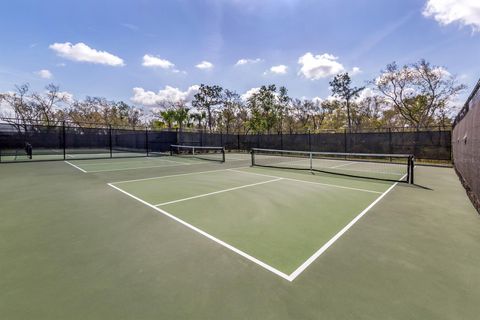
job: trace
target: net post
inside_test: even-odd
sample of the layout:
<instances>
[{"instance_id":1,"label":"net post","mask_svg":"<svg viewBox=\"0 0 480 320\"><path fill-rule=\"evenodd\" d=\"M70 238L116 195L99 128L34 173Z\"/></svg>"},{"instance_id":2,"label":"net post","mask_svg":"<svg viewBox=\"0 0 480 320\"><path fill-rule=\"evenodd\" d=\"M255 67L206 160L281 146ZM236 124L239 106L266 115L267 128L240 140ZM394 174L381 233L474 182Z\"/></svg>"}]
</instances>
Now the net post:
<instances>
[{"instance_id":1,"label":"net post","mask_svg":"<svg viewBox=\"0 0 480 320\"><path fill-rule=\"evenodd\" d=\"M409 168L408 177L409 181L408 181L410 184L414 184L414 165L415 161L413 156L409 156Z\"/></svg>"},{"instance_id":2,"label":"net post","mask_svg":"<svg viewBox=\"0 0 480 320\"><path fill-rule=\"evenodd\" d=\"M112 134L112 127L113 126L109 125L109 144L110 158L113 158L113 151Z\"/></svg>"},{"instance_id":3,"label":"net post","mask_svg":"<svg viewBox=\"0 0 480 320\"><path fill-rule=\"evenodd\" d=\"M309 153L310 163L310 170L312 174L313 172L313 153L311 152Z\"/></svg>"},{"instance_id":4,"label":"net post","mask_svg":"<svg viewBox=\"0 0 480 320\"><path fill-rule=\"evenodd\" d=\"M223 147L221 151L222 153L222 162L225 162L226 161L225 154L225 148Z\"/></svg>"},{"instance_id":5,"label":"net post","mask_svg":"<svg viewBox=\"0 0 480 320\"><path fill-rule=\"evenodd\" d=\"M66 160L66 136L65 121L63 121L62 124L62 133L63 145L62 143L63 151L63 160Z\"/></svg>"},{"instance_id":6,"label":"net post","mask_svg":"<svg viewBox=\"0 0 480 320\"><path fill-rule=\"evenodd\" d=\"M252 167L255 166L255 162L254 149L252 148L250 152L251 154L251 165Z\"/></svg>"}]
</instances>

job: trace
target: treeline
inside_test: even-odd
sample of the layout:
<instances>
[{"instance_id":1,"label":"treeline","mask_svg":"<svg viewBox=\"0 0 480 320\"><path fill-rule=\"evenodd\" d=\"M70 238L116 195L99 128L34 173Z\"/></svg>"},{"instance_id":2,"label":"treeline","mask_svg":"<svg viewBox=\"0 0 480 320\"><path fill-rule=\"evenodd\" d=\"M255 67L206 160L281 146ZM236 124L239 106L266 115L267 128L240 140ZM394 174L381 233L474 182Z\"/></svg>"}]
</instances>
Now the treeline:
<instances>
[{"instance_id":1,"label":"treeline","mask_svg":"<svg viewBox=\"0 0 480 320\"><path fill-rule=\"evenodd\" d=\"M47 86L46 93L40 94L30 91L28 85L17 86L15 92L0 94L0 101L10 109L10 113L0 115L4 120L16 123L29 124L35 119L47 125L56 125L61 122L66 121L82 126L95 125L99 124L133 128L148 126L157 129L161 128L196 129L207 130L211 132L242 133L316 132L327 129L332 130L345 129L356 130L392 127L404 127L417 128L433 126L450 127L454 113L453 99L466 87L462 84L458 84L457 79L444 68L432 65L424 60L400 67L394 63L387 65L377 78L360 87L354 87L348 73L337 74L330 82L331 97L324 99L301 99L290 97L287 88L274 85L262 86L247 96L241 96L235 92L216 85L201 85L192 101L163 101L148 114L137 108L122 101L118 102L96 97L89 97L80 101L73 99L54 85Z\"/></svg>"}]
</instances>

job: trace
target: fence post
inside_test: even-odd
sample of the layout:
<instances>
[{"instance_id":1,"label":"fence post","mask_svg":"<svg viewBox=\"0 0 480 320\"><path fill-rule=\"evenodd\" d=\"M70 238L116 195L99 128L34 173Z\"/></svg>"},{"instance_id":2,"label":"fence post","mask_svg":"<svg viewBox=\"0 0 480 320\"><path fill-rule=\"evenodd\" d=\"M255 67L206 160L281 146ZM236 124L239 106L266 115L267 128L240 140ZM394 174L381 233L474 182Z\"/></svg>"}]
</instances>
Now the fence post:
<instances>
[{"instance_id":1,"label":"fence post","mask_svg":"<svg viewBox=\"0 0 480 320\"><path fill-rule=\"evenodd\" d=\"M146 154L148 158L149 155L149 146L148 131L148 127L146 127L145 130L145 140Z\"/></svg>"},{"instance_id":2,"label":"fence post","mask_svg":"<svg viewBox=\"0 0 480 320\"><path fill-rule=\"evenodd\" d=\"M280 149L282 150L284 149L283 138L283 132L280 132Z\"/></svg>"},{"instance_id":3,"label":"fence post","mask_svg":"<svg viewBox=\"0 0 480 320\"><path fill-rule=\"evenodd\" d=\"M308 141L309 149L310 153L312 151L311 138L311 132L312 131L308 130Z\"/></svg>"},{"instance_id":4,"label":"fence post","mask_svg":"<svg viewBox=\"0 0 480 320\"><path fill-rule=\"evenodd\" d=\"M240 135L238 132L237 137L237 150L240 150Z\"/></svg>"},{"instance_id":5,"label":"fence post","mask_svg":"<svg viewBox=\"0 0 480 320\"><path fill-rule=\"evenodd\" d=\"M113 150L112 133L112 127L113 126L109 125L109 144L110 154L110 158L114 157L113 156Z\"/></svg>"},{"instance_id":6,"label":"fence post","mask_svg":"<svg viewBox=\"0 0 480 320\"><path fill-rule=\"evenodd\" d=\"M392 154L393 152L392 138L392 134L391 127L389 127L388 130L389 146L389 153ZM390 162L392 162L392 157L390 157Z\"/></svg>"},{"instance_id":7,"label":"fence post","mask_svg":"<svg viewBox=\"0 0 480 320\"><path fill-rule=\"evenodd\" d=\"M63 160L66 160L66 136L65 121L63 121L62 126L62 131L63 147Z\"/></svg>"},{"instance_id":8,"label":"fence post","mask_svg":"<svg viewBox=\"0 0 480 320\"><path fill-rule=\"evenodd\" d=\"M344 152L346 153L348 152L347 141L347 129L344 129Z\"/></svg>"}]
</instances>

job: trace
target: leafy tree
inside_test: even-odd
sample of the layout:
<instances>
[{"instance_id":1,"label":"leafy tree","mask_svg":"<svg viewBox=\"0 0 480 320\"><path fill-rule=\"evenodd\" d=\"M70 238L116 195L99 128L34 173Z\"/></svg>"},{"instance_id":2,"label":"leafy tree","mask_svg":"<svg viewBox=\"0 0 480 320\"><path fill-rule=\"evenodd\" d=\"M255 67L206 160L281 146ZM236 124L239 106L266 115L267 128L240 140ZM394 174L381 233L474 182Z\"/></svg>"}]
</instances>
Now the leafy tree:
<instances>
[{"instance_id":1,"label":"leafy tree","mask_svg":"<svg viewBox=\"0 0 480 320\"><path fill-rule=\"evenodd\" d=\"M351 101L359 96L359 93L366 87L361 87L359 88L355 87L351 87L351 79L348 73L342 73L335 76L333 80L329 83L334 97L341 98L345 102L346 112L347 110L348 129L352 129L351 105Z\"/></svg>"},{"instance_id":2,"label":"leafy tree","mask_svg":"<svg viewBox=\"0 0 480 320\"><path fill-rule=\"evenodd\" d=\"M182 130L189 118L189 108L187 108L185 102L178 102L176 108L172 110L174 111L173 116L174 122L175 120L178 125L180 130Z\"/></svg>"},{"instance_id":3,"label":"leafy tree","mask_svg":"<svg viewBox=\"0 0 480 320\"><path fill-rule=\"evenodd\" d=\"M204 112L198 112L196 113L190 114L190 118L195 122L197 122L197 127L198 129L202 129L203 127L203 122L206 118L206 113Z\"/></svg>"},{"instance_id":4,"label":"leafy tree","mask_svg":"<svg viewBox=\"0 0 480 320\"><path fill-rule=\"evenodd\" d=\"M261 86L261 88L249 98L247 103L251 113L251 118L249 122L249 127L257 133L267 131L269 134L273 128L278 124L280 117L280 105L277 101L276 92L276 85L270 85L268 86Z\"/></svg>"},{"instance_id":5,"label":"leafy tree","mask_svg":"<svg viewBox=\"0 0 480 320\"><path fill-rule=\"evenodd\" d=\"M192 102L192 106L197 109L206 111L207 115L209 131L212 132L213 122L212 112L214 107L219 105L222 101L222 94L223 88L217 85L212 86L201 84L201 85L197 93L196 93Z\"/></svg>"},{"instance_id":6,"label":"leafy tree","mask_svg":"<svg viewBox=\"0 0 480 320\"><path fill-rule=\"evenodd\" d=\"M162 118L167 125L167 126L170 131L173 127L173 124L176 119L176 111L173 109L166 109L168 110L163 110L159 112L160 117Z\"/></svg>"},{"instance_id":7,"label":"leafy tree","mask_svg":"<svg viewBox=\"0 0 480 320\"><path fill-rule=\"evenodd\" d=\"M223 92L222 101L223 106L221 111L218 115L220 121L219 122L226 131L227 134L231 132L233 128L232 128L238 111L241 105L240 95L235 92L227 89Z\"/></svg>"}]
</instances>

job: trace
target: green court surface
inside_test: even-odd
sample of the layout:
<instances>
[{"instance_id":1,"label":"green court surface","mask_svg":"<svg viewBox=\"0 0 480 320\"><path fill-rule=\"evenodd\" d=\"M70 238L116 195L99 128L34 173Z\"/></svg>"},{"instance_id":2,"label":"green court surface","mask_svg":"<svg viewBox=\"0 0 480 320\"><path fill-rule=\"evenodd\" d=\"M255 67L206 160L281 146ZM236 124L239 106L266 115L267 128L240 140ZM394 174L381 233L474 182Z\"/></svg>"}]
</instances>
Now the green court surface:
<instances>
[{"instance_id":1,"label":"green court surface","mask_svg":"<svg viewBox=\"0 0 480 320\"><path fill-rule=\"evenodd\" d=\"M227 154L225 163L178 157L78 160L0 164L0 318L5 319L477 319L480 312L480 220L451 168L416 167L416 185L297 170L249 167L249 154Z\"/></svg>"}]
</instances>

